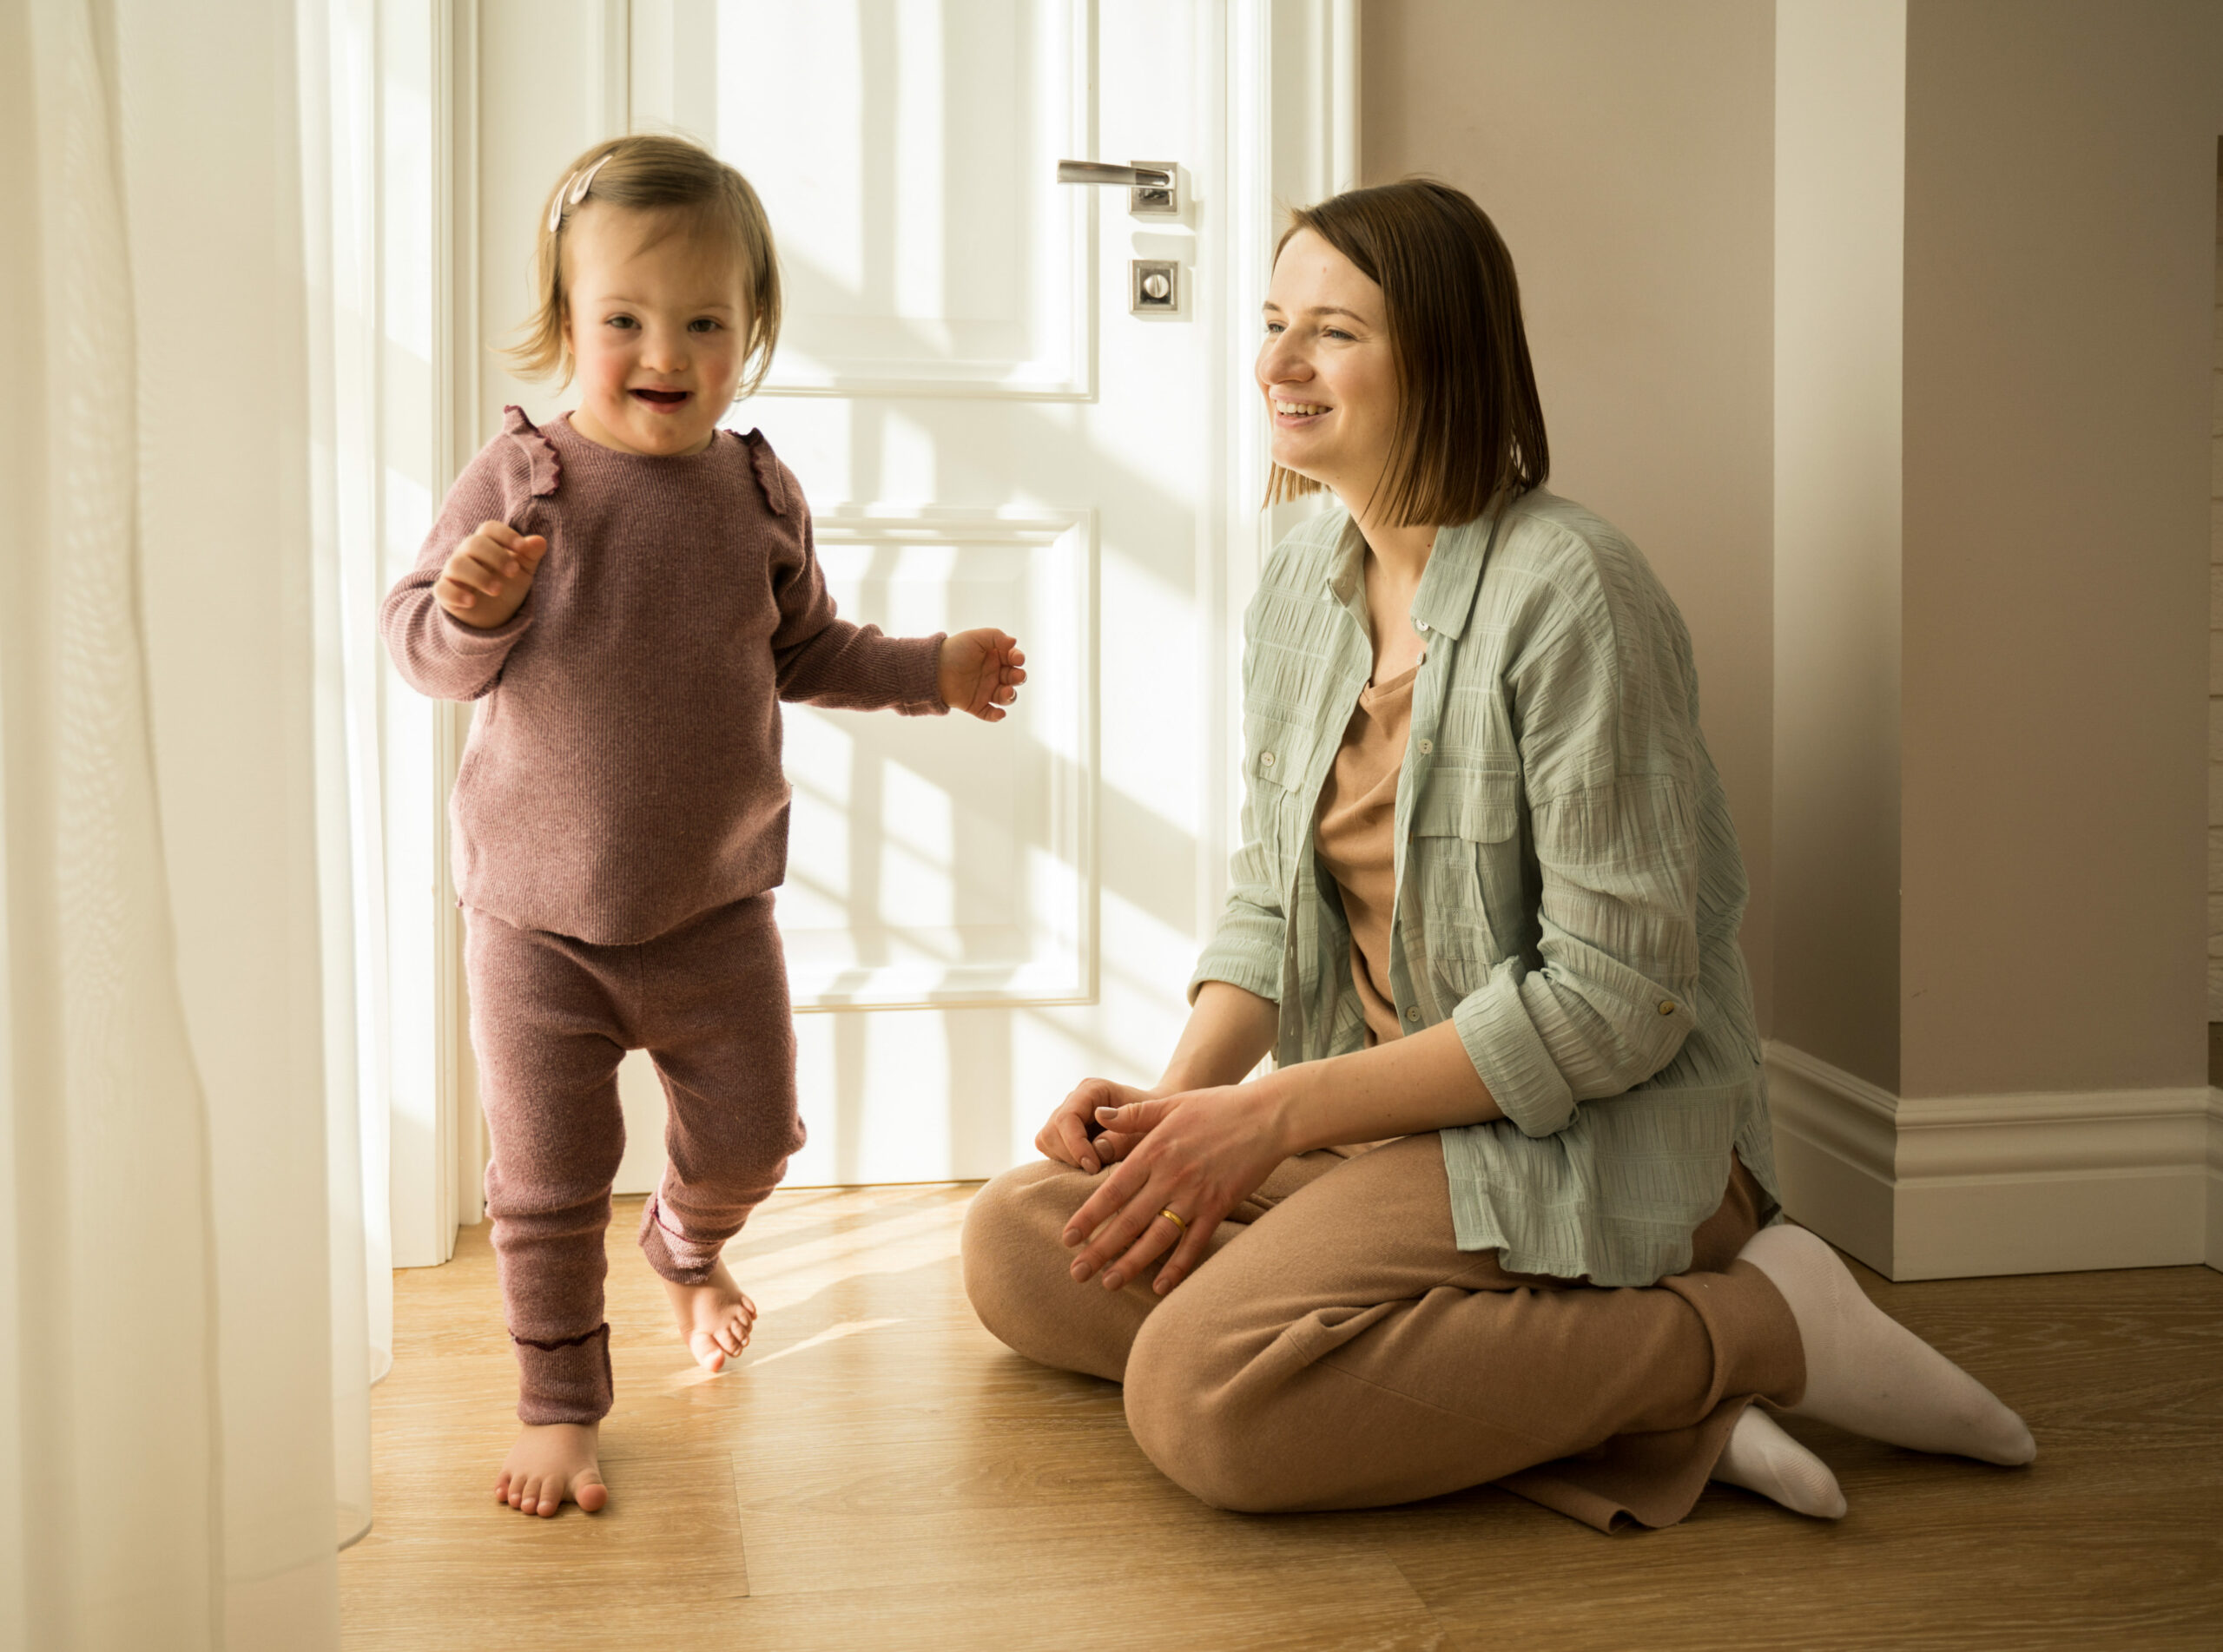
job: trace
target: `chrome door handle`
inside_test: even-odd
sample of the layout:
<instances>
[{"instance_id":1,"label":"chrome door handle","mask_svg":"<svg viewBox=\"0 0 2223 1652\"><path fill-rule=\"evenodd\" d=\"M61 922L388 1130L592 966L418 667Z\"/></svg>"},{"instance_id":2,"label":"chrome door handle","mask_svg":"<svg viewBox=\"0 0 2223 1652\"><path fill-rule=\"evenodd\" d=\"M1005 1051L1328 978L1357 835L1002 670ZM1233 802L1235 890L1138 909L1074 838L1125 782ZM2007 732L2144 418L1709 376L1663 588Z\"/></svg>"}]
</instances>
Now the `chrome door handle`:
<instances>
[{"instance_id":1,"label":"chrome door handle","mask_svg":"<svg viewBox=\"0 0 2223 1652\"><path fill-rule=\"evenodd\" d=\"M1061 184L1126 186L1131 191L1130 212L1139 215L1178 215L1176 164L1136 162L1128 166L1083 161L1061 160L1058 164L1057 181Z\"/></svg>"},{"instance_id":2,"label":"chrome door handle","mask_svg":"<svg viewBox=\"0 0 2223 1652\"><path fill-rule=\"evenodd\" d=\"M1062 184L1094 184L1162 188L1171 187L1172 179L1169 169L1137 165L1123 166L1099 162L1066 160L1058 162L1058 181Z\"/></svg>"}]
</instances>

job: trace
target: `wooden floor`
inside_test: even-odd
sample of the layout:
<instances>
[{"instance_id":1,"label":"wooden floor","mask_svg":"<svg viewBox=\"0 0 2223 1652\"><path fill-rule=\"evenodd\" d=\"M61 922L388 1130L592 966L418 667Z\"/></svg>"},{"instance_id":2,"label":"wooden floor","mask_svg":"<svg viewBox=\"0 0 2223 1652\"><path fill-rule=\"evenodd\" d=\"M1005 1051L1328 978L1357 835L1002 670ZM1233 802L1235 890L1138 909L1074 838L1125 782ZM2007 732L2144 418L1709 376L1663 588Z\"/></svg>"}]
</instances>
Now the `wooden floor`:
<instances>
[{"instance_id":1,"label":"wooden floor","mask_svg":"<svg viewBox=\"0 0 2223 1652\"><path fill-rule=\"evenodd\" d=\"M2223 1276L2201 1267L1895 1286L1857 1269L1877 1300L2022 1411L2042 1445L2034 1467L2015 1471L1897 1451L1792 1419L1788 1425L1835 1466L1852 1506L1841 1524L1805 1522L1745 1493L1713 1486L1681 1527L1605 1536L1489 1488L1398 1510L1265 1518L1206 1510L1156 1473L1127 1435L1115 1385L1032 1367L992 1340L969 1313L959 1279L957 1239L969 1186L779 1193L729 1254L763 1313L754 1347L734 1372L707 1379L675 1341L657 1284L630 1243L637 1200L611 1229L610 1311L618 1402L603 1432L610 1508L538 1522L494 1503L490 1486L513 1426L514 1379L485 1229L467 1232L452 1266L397 1274L397 1361L375 1396L377 1521L371 1536L340 1558L346 1646L360 1652L498 1649L1133 1649L1610 1648L2223 1648Z\"/></svg>"}]
</instances>

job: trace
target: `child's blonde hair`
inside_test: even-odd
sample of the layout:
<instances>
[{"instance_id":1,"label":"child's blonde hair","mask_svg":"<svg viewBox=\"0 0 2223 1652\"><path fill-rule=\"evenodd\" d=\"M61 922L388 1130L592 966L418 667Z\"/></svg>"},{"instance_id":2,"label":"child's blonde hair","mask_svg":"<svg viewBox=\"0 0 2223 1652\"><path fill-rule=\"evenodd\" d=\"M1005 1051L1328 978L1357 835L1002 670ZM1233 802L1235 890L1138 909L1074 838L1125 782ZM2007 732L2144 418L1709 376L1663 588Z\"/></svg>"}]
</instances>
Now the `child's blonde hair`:
<instances>
[{"instance_id":1,"label":"child's blonde hair","mask_svg":"<svg viewBox=\"0 0 2223 1652\"><path fill-rule=\"evenodd\" d=\"M754 189L738 171L692 142L674 137L637 134L595 145L579 156L551 193L541 220L536 247L537 311L523 328L520 339L503 352L526 376L568 384L574 368L564 330L570 305L563 255L566 227L576 210L590 200L632 210L676 214L690 232L719 240L743 267L749 294L749 326L737 396L745 398L758 389L770 365L782 320L781 285L769 223Z\"/></svg>"}]
</instances>

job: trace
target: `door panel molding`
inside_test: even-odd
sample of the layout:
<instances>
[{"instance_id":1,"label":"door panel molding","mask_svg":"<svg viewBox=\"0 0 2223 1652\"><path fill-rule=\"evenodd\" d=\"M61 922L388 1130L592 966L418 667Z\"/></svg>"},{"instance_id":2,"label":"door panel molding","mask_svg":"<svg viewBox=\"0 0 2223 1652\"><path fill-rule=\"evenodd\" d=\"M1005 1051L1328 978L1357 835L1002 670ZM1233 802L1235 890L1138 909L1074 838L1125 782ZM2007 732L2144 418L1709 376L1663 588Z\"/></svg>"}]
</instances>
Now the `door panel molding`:
<instances>
[{"instance_id":1,"label":"door panel molding","mask_svg":"<svg viewBox=\"0 0 2223 1652\"><path fill-rule=\"evenodd\" d=\"M920 912L902 912L883 956L810 958L794 947L805 1075L824 1088L803 1181L984 1174L1024 1155L1043 1098L1080 1070L1124 1071L1130 1051L1157 1050L1177 1026L1192 900L1216 914L1235 815L1233 756L1241 615L1276 525L1260 517L1264 432L1248 374L1280 201L1310 201L1356 180L1355 0L1226 0L1195 8L1155 0L1130 12L1078 0L1032 0L1058 7L1081 43L1067 90L1074 127L1061 158L1099 156L1098 139L1161 155L1125 105L1101 126L1098 28L1158 29L1205 102L1226 98L1177 158L1198 169L1178 228L1207 259L1192 312L1134 333L1097 319L1110 280L1145 232L1073 188L1075 286L1058 307L1081 318L1058 373L966 378L937 359L891 362L857 350L834 372L782 373L764 411L779 441L829 497L881 501L827 511L816 522L822 554L840 580L887 557L994 585L1079 569L1080 634L1057 648L1076 661L1079 700L1050 717L1045 675L1028 688L1045 755L1005 789L1049 824L1006 832L1068 872L1069 926L1033 918L935 954ZM454 206L458 270L451 346L462 457L502 401L547 402L547 393L510 381L465 328L494 338L518 318L524 206L554 168L597 135L660 126L643 45L660 19L711 0L577 0L527 14L447 0L456 16L460 95L450 112L452 153L473 156ZM1191 529L1153 518L1149 451L1101 425L1105 395L1126 394L1177 325L1207 332L1210 414L1184 439L1211 444ZM1100 629L1144 621L1160 572L1175 572L1201 658L1168 659L1191 695L1151 714L1195 714L1158 809L1157 773L1138 766L1132 706L1118 741L1102 696L1138 691L1101 653ZM1084 440L1127 467L1101 521L1052 504L964 514L911 503L946 483L970 503L1086 497L1059 460ZM1004 443L1030 456L1013 478L980 448L925 471L884 444L951 418L965 442ZM468 1047L460 991L443 1009L453 1094L469 1106ZM913 742L920 725L881 718L906 736L875 755L884 778L941 760ZM947 1115L920 1100L986 1061L975 1096ZM1179 887L1137 878L1150 855L1172 856ZM473 1129L452 1187L476 1178L484 1159ZM782 895L782 924L807 918L792 879ZM859 409L853 424L828 415L842 398ZM903 1004L905 1014L829 1013ZM869 602L843 602L844 612L872 618ZM1225 799L1192 796L1226 780ZM1024 615L1031 650L1043 628Z\"/></svg>"},{"instance_id":2,"label":"door panel molding","mask_svg":"<svg viewBox=\"0 0 2223 1652\"><path fill-rule=\"evenodd\" d=\"M1059 159L1093 153L1094 0L1007 0L1010 23L976 16L953 38L958 8L937 8L940 34L925 30L926 9L895 7L893 41L852 35L859 15L851 8L631 0L630 113L636 129L676 131L732 157L756 187L781 236L785 312L780 352L760 396L935 396L1043 401L1085 401L1095 396L1096 216L1084 190L1039 191ZM719 103L717 81L729 51L760 47L823 67L854 56L855 96L801 96L788 105L776 81L760 97ZM981 70L976 95L947 109L940 80L953 60L1006 41L1022 55L1006 76Z\"/></svg>"},{"instance_id":3,"label":"door panel molding","mask_svg":"<svg viewBox=\"0 0 2223 1652\"><path fill-rule=\"evenodd\" d=\"M779 899L793 1001L797 1011L1082 1004L1094 997L1098 879L1094 843L1098 777L1095 736L1097 520L1092 508L982 510L876 504L848 507L815 520L817 556L842 614L900 635L1002 622L1019 629L1030 649L1062 665L1031 683L1010 717L993 727L957 716L940 724L788 706L785 765L793 791L788 880ZM851 826L868 813L857 834L902 866L906 912L879 911L877 865L852 867ZM1026 864L1013 910L999 910L993 887L1014 858Z\"/></svg>"}]
</instances>

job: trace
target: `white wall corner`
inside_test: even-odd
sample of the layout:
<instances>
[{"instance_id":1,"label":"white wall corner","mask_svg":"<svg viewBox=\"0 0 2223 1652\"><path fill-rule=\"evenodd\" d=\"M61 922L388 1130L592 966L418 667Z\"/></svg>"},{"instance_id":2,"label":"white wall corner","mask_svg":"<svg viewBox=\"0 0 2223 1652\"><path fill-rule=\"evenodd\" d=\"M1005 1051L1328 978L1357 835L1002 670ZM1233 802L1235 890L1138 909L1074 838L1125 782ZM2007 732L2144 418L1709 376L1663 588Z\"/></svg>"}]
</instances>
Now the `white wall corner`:
<instances>
[{"instance_id":1,"label":"white wall corner","mask_svg":"<svg viewBox=\"0 0 2223 1652\"><path fill-rule=\"evenodd\" d=\"M1766 1045L1765 1062L1778 1173L1788 1214L1888 1277L1896 1277L1894 1222L1897 1097L1791 1046L1771 1041Z\"/></svg>"},{"instance_id":2,"label":"white wall corner","mask_svg":"<svg viewBox=\"0 0 2223 1652\"><path fill-rule=\"evenodd\" d=\"M1789 1045L1771 1042L1765 1054L1779 1169L1788 1214L1893 1280L1910 1280L2223 1262L2223 1092L2200 1088L1902 1098Z\"/></svg>"}]
</instances>

